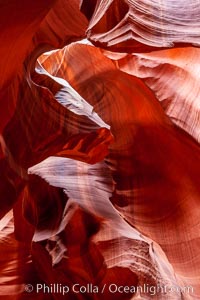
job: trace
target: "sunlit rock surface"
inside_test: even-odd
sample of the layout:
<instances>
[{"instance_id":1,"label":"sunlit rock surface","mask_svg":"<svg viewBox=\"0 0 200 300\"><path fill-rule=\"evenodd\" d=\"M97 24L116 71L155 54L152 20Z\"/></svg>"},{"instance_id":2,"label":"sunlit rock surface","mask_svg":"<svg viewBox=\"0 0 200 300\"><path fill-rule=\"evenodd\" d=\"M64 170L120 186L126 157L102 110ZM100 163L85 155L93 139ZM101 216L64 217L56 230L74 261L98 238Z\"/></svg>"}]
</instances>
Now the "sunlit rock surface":
<instances>
[{"instance_id":1,"label":"sunlit rock surface","mask_svg":"<svg viewBox=\"0 0 200 300\"><path fill-rule=\"evenodd\" d=\"M200 80L199 48L200 28L200 9L198 1L106 0L8 1L0 4L0 74L0 131L0 252L0 300L102 299L154 299L163 300L200 299L200 154L199 150L200 132ZM87 287L85 292L73 291L75 284ZM63 295L62 286L66 286L70 289ZM48 288L38 290L39 286ZM119 288L113 293L113 287ZM55 284L60 287L52 288Z\"/></svg>"}]
</instances>

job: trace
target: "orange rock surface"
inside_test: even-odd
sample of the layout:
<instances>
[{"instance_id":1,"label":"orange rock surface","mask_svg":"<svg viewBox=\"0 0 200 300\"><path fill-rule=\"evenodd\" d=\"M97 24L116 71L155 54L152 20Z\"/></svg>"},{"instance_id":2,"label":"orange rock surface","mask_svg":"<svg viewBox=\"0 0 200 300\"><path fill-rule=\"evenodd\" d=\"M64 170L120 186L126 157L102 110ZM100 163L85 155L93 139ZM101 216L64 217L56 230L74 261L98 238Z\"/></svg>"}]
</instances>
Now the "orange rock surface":
<instances>
[{"instance_id":1,"label":"orange rock surface","mask_svg":"<svg viewBox=\"0 0 200 300\"><path fill-rule=\"evenodd\" d=\"M198 1L110 0L50 0L22 1L8 0L0 3L0 115L0 300L76 300L124 299L193 300L200 299L200 153L199 149L200 135L200 66L199 62L200 10Z\"/></svg>"}]
</instances>

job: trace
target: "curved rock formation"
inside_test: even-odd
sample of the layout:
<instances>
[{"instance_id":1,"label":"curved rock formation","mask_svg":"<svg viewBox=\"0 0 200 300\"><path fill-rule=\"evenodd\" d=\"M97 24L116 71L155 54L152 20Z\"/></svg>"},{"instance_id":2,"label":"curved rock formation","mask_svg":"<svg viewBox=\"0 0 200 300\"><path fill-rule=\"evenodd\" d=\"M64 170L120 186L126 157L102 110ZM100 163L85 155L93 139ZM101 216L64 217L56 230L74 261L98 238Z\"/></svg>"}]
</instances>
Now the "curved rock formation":
<instances>
[{"instance_id":1,"label":"curved rock formation","mask_svg":"<svg viewBox=\"0 0 200 300\"><path fill-rule=\"evenodd\" d=\"M20 2L10 0L0 6L1 24L0 66L1 78L0 100L1 106L0 131L0 252L0 300L56 299L159 299L200 299L199 212L200 179L199 172L199 68L198 59L199 31L198 26L200 10L197 1L165 1L101 0L87 1L71 0Z\"/></svg>"},{"instance_id":2,"label":"curved rock formation","mask_svg":"<svg viewBox=\"0 0 200 300\"><path fill-rule=\"evenodd\" d=\"M89 39L96 45L114 50L126 52L143 52L152 51L153 49L173 47L175 45L186 45L191 44L195 46L199 46L199 21L200 9L197 0L190 1L184 0L175 2L171 0L164 1L146 0L139 1L135 0L98 0L94 1L82 0L82 10L89 19L89 25L87 31Z\"/></svg>"}]
</instances>

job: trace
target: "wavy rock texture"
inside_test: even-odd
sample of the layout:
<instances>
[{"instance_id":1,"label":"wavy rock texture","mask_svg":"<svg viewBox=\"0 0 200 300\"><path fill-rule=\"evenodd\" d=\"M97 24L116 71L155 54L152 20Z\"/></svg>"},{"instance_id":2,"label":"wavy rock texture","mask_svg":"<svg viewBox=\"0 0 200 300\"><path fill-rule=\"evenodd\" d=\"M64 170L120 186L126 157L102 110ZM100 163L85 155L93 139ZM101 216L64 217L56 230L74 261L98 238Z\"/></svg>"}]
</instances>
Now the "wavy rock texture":
<instances>
[{"instance_id":1,"label":"wavy rock texture","mask_svg":"<svg viewBox=\"0 0 200 300\"><path fill-rule=\"evenodd\" d=\"M0 66L1 80L0 99L1 103L0 134L0 252L0 300L55 299L171 299L200 299L199 213L200 185L199 163L200 159L199 144L199 73L198 54L199 32L198 25L200 12L198 1L125 1L109 0L83 1L73 0L21 2L8 0L5 4L0 3L1 24ZM37 292L37 284L50 285L56 284L70 286L70 291L64 296L60 293ZM100 291L106 286L104 292L74 293L71 289L75 283L85 286L89 283L98 286ZM111 293L108 289L110 284L139 287L137 292ZM144 290L144 286L156 288L156 292ZM157 287L168 287L165 293ZM175 291L168 290L175 286L180 287ZM33 292L26 291L31 284Z\"/></svg>"},{"instance_id":2,"label":"wavy rock texture","mask_svg":"<svg viewBox=\"0 0 200 300\"><path fill-rule=\"evenodd\" d=\"M138 1L136 0L82 0L82 10L86 15L90 21L87 31L89 39L97 45L114 50L129 52L145 52L156 48L171 47L175 45L184 45L191 44L199 47L199 23L200 10L198 0L186 1L188 0L178 1L169 0L165 1L145 0Z\"/></svg>"},{"instance_id":3,"label":"wavy rock texture","mask_svg":"<svg viewBox=\"0 0 200 300\"><path fill-rule=\"evenodd\" d=\"M164 50L153 52L146 54L132 54L134 55L121 54L117 56L112 54L111 52L105 52L103 53L115 61L117 67L121 70L129 74L142 78L145 83L153 90L157 98L161 103L162 106L166 113L174 123L183 129L196 139L199 143L200 139L200 133L199 114L200 110L199 99L200 92L199 79L200 66L198 61L198 57L200 53L199 49L193 48L177 48L179 49Z\"/></svg>"}]
</instances>

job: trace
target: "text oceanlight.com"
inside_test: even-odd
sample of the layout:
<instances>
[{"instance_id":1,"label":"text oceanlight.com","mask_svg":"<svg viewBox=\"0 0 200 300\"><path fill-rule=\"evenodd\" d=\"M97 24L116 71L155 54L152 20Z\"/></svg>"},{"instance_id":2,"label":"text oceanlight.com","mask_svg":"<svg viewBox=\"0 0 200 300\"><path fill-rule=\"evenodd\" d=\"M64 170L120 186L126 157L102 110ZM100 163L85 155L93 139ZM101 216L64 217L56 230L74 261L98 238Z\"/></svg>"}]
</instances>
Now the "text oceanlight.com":
<instances>
[{"instance_id":1,"label":"text oceanlight.com","mask_svg":"<svg viewBox=\"0 0 200 300\"><path fill-rule=\"evenodd\" d=\"M161 286L159 285L155 286L146 284L139 286L129 286L117 285L113 283L109 284L104 284L102 287L89 283L85 285L81 285L77 283L70 286L57 283L54 284L47 285L45 284L36 284L36 286L29 284L25 284L25 291L29 293L34 292L38 293L51 294L60 294L65 295L69 293L82 294L88 293L90 294L94 294L108 292L112 294L118 293L125 294L131 294L129 293L136 294L134 293L148 294L152 296L158 294L168 294L172 293L193 294L195 289L191 286L173 286L165 285Z\"/></svg>"}]
</instances>

